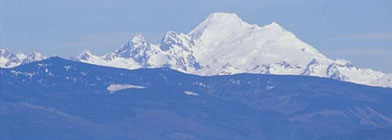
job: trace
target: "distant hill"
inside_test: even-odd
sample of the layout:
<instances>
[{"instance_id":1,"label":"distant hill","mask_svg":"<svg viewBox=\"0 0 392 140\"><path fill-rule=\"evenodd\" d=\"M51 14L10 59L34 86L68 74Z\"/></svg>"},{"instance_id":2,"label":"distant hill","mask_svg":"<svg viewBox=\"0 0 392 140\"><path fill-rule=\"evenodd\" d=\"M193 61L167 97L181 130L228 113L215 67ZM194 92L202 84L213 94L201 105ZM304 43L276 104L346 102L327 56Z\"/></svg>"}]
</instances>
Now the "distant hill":
<instances>
[{"instance_id":1,"label":"distant hill","mask_svg":"<svg viewBox=\"0 0 392 140\"><path fill-rule=\"evenodd\" d=\"M0 103L0 139L5 140L21 139L58 140L127 140L131 139L146 140L241 140L260 140L264 139L283 140L327 140L331 139L358 140L392 139L392 89L366 86L324 78L303 76L250 74L239 74L219 76L200 76L188 74L165 68L131 70L93 65L64 59L57 57L53 57L40 61L34 62L8 69L0 69L0 86L1 90Z\"/></svg>"}]
</instances>

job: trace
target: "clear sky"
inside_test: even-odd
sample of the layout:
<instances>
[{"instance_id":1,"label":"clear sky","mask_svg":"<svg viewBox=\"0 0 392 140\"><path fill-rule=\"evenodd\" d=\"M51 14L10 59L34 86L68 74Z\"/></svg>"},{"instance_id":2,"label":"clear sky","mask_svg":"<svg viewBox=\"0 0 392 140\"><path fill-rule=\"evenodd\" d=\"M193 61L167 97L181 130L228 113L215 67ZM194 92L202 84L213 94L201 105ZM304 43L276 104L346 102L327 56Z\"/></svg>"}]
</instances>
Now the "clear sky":
<instances>
[{"instance_id":1,"label":"clear sky","mask_svg":"<svg viewBox=\"0 0 392 140\"><path fill-rule=\"evenodd\" d=\"M157 43L167 31L173 31L187 33L196 26L212 12L235 12L245 21L254 24L264 25L275 21L304 41L310 44L330 58L341 58L346 59L361 67L366 67L391 73L392 69L392 0L253 0L139 0L32 0L1 0L1 48L8 48L14 52L20 51L26 53L37 51L49 56L56 55L64 57L75 56L85 49L90 50L94 53L101 54L114 50L137 33L143 34L148 41Z\"/></svg>"}]
</instances>

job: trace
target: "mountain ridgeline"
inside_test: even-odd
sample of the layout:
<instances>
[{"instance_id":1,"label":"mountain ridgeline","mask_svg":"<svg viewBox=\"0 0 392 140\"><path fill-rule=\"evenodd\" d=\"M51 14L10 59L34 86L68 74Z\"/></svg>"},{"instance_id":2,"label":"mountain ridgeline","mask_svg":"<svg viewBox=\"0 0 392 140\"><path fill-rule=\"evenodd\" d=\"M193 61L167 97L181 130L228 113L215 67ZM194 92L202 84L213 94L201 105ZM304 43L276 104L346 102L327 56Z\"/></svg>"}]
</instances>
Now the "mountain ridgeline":
<instances>
[{"instance_id":1,"label":"mountain ridgeline","mask_svg":"<svg viewBox=\"0 0 392 140\"><path fill-rule=\"evenodd\" d=\"M34 52L29 55L26 55L22 53L19 53L15 54L11 52L7 49L0 48L0 68L10 68L15 67L20 65L29 63L42 60L48 58L37 52Z\"/></svg>"},{"instance_id":2,"label":"mountain ridgeline","mask_svg":"<svg viewBox=\"0 0 392 140\"><path fill-rule=\"evenodd\" d=\"M142 35L137 35L131 40L113 52L101 56L97 56L86 50L75 59L79 61L94 64L128 69L149 68L157 68L166 67L183 72L198 75L227 75L241 73L274 74L283 75L301 75L323 77L344 81L368 85L386 87L392 87L392 74L385 74L381 72L357 67L348 61L342 59L332 60L322 54L316 49L297 38L294 34L288 31L275 22L261 27L257 25L245 22L235 14L231 13L212 13L201 23L188 34L178 33L171 31L167 32L160 44L156 44L147 42Z\"/></svg>"},{"instance_id":3,"label":"mountain ridgeline","mask_svg":"<svg viewBox=\"0 0 392 140\"><path fill-rule=\"evenodd\" d=\"M1 90L0 107L0 139L8 140L15 139L66 140L84 140L88 139L101 140L126 140L130 139L151 140L201 140L205 139L214 140L236 140L240 139L253 140L269 139L280 140L299 140L303 139L326 140L334 139L347 140L378 140L392 139L392 89L367 86L325 78L304 76L249 74L242 74L207 76L201 76L183 73L167 68L143 69L131 70L93 65L64 59L57 57L52 57L44 60L30 63L12 68L0 69L0 86Z\"/></svg>"},{"instance_id":4,"label":"mountain ridgeline","mask_svg":"<svg viewBox=\"0 0 392 140\"><path fill-rule=\"evenodd\" d=\"M243 73L290 75L300 75L321 77L367 85L385 87L392 87L392 74L386 74L382 72L364 68L360 68L343 59L331 59L322 54L316 49L304 42L275 22L264 26L259 26L254 24L250 24L244 21L234 13L212 13L207 18L191 31L187 34L170 31L166 33L159 44L150 43L140 34L125 43L119 48L113 51L100 56L95 55L87 50L84 51L76 57L70 59L87 63L106 66L129 69L150 68L169 68L186 73L205 76L224 75ZM0 48L0 67L10 68L27 63L22 63L25 56L20 54L12 55L6 50ZM29 59L29 62L42 60L42 57L35 57L35 59Z\"/></svg>"}]
</instances>

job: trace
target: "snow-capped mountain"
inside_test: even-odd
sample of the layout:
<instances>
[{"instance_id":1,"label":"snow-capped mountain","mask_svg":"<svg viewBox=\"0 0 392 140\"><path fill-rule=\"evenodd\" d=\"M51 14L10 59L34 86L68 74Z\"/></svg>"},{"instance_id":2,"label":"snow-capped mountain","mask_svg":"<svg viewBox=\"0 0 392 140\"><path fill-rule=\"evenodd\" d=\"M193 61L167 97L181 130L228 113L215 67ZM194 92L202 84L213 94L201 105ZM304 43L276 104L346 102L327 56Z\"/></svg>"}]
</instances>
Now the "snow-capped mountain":
<instances>
[{"instance_id":1,"label":"snow-capped mountain","mask_svg":"<svg viewBox=\"0 0 392 140\"><path fill-rule=\"evenodd\" d=\"M22 64L25 64L46 59L46 57L41 54L37 52L33 52L32 54L28 55L22 54L24 53L19 53L15 54L11 52L6 48L0 48L0 68L10 68L18 66Z\"/></svg>"},{"instance_id":2,"label":"snow-capped mountain","mask_svg":"<svg viewBox=\"0 0 392 140\"><path fill-rule=\"evenodd\" d=\"M288 75L302 75L324 77L345 81L376 86L392 87L392 83L382 83L389 80L380 80L384 78L388 79L384 73L368 69L359 68L353 65L349 62L341 59L333 60L328 58L319 52L313 47L297 38L294 34L288 31L275 22L261 27L257 25L247 23L243 21L234 13L212 13L200 24L188 34L178 33L170 31L164 36L160 44L153 44L146 41L142 35L138 35L115 51L101 56L97 56L88 51L83 52L76 58L80 61L95 64L129 69L167 67L187 73L202 75L222 75L240 73L254 73Z\"/></svg>"}]
</instances>

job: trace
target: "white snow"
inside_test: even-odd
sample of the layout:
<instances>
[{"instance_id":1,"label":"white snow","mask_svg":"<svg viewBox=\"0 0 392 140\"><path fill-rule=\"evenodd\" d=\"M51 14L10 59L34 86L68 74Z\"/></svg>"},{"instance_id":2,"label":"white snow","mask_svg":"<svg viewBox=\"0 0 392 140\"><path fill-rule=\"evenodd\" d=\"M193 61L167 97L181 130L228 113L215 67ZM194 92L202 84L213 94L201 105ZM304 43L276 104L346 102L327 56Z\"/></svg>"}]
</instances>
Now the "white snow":
<instances>
[{"instance_id":1,"label":"white snow","mask_svg":"<svg viewBox=\"0 0 392 140\"><path fill-rule=\"evenodd\" d=\"M303 75L325 77L351 82L369 85L375 85L373 81L378 80L385 75L384 73L368 69L364 69L353 66L350 62L342 59L333 60L326 57L308 44L304 42L275 22L268 25L262 26L246 23L234 13L212 13L201 23L190 32L188 34L178 33L171 31L167 32L160 44L156 44L148 43L142 35L138 35L115 51L101 56L96 56L89 52L84 52L78 57L80 61L95 64L129 69L167 67L187 73L201 75L221 75L241 73L258 73L288 75ZM381 86L392 86L392 84L382 84Z\"/></svg>"},{"instance_id":2,"label":"white snow","mask_svg":"<svg viewBox=\"0 0 392 140\"><path fill-rule=\"evenodd\" d=\"M376 86L388 87L392 88L392 74L388 74L376 80L372 81L371 85Z\"/></svg>"},{"instance_id":3,"label":"white snow","mask_svg":"<svg viewBox=\"0 0 392 140\"><path fill-rule=\"evenodd\" d=\"M0 68L10 68L18 66L22 64L25 64L46 59L46 57L41 54L37 52L33 52L33 53L27 56L25 54L21 53L19 53L15 54L11 52L6 48L0 48Z\"/></svg>"},{"instance_id":4,"label":"white snow","mask_svg":"<svg viewBox=\"0 0 392 140\"><path fill-rule=\"evenodd\" d=\"M137 35L129 41L116 50L101 56L97 56L86 50L76 58L82 62L106 66L130 69L168 67L172 69L187 73L206 76L213 75L223 75L241 73L255 73L268 74L291 75L302 75L324 77L350 82L368 85L387 87L392 87L392 82L388 82L391 78L386 77L384 73L370 69L360 68L353 65L348 61L341 59L334 60L327 57L322 54L316 49L299 39L292 33L288 31L276 22L263 26L247 23L234 13L212 13L202 22L187 34L170 31L166 33L159 44L155 44L147 42L142 35ZM0 68L9 62L9 58L2 58L0 62ZM15 65L9 63L10 67Z\"/></svg>"},{"instance_id":5,"label":"white snow","mask_svg":"<svg viewBox=\"0 0 392 140\"><path fill-rule=\"evenodd\" d=\"M23 75L30 78L30 79L35 75L37 74L27 72L23 72L11 70L11 74L12 73L17 76L19 75Z\"/></svg>"},{"instance_id":6,"label":"white snow","mask_svg":"<svg viewBox=\"0 0 392 140\"><path fill-rule=\"evenodd\" d=\"M302 75L324 77L350 82L368 85L386 87L392 87L392 77L382 72L364 68L357 67L347 60L339 59L334 60L326 57L311 46L297 38L294 34L288 31L276 22L263 26L248 23L244 21L235 13L221 13L217 12L211 14L196 27L187 34L170 31L166 33L159 44L148 43L142 35L137 35L119 48L114 51L101 56L95 55L89 51L83 51L76 59L82 62L106 66L129 69L170 67L169 68L187 73L206 76L215 75L224 75L242 73L254 73L288 75ZM27 55L21 53L13 54L7 49L0 48L0 68L11 68L19 65L41 60L47 58L38 52ZM70 70L66 66L65 70Z\"/></svg>"},{"instance_id":7,"label":"white snow","mask_svg":"<svg viewBox=\"0 0 392 140\"><path fill-rule=\"evenodd\" d=\"M47 58L48 57L44 56L41 54L37 52L33 52L33 53L24 58L21 64L25 64L33 62L42 60Z\"/></svg>"},{"instance_id":8,"label":"white snow","mask_svg":"<svg viewBox=\"0 0 392 140\"><path fill-rule=\"evenodd\" d=\"M9 59L5 57L1 57L0 55L0 66L1 68L5 68L9 66L6 66L7 62L9 62ZM14 66L10 66L8 67L12 67Z\"/></svg>"},{"instance_id":9,"label":"white snow","mask_svg":"<svg viewBox=\"0 0 392 140\"><path fill-rule=\"evenodd\" d=\"M268 90L271 90L275 88L275 86L273 85L270 85L266 86L267 91Z\"/></svg>"},{"instance_id":10,"label":"white snow","mask_svg":"<svg viewBox=\"0 0 392 140\"><path fill-rule=\"evenodd\" d=\"M108 86L107 89L111 94L117 91L123 90L126 89L143 89L147 87L142 86L127 84L112 84Z\"/></svg>"},{"instance_id":11,"label":"white snow","mask_svg":"<svg viewBox=\"0 0 392 140\"><path fill-rule=\"evenodd\" d=\"M184 94L192 96L198 96L200 94L190 91L184 91Z\"/></svg>"}]
</instances>

